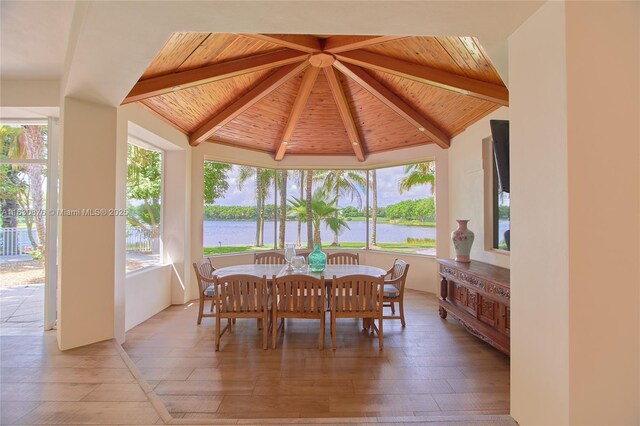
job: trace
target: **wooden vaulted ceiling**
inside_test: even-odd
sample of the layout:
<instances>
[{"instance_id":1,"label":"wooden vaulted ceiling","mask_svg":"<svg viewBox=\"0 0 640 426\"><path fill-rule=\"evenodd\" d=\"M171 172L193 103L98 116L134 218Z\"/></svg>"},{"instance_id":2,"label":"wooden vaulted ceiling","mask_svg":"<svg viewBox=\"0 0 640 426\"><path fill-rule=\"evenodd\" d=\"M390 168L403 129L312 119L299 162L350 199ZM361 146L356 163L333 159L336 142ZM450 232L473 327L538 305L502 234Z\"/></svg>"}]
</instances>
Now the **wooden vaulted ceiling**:
<instances>
[{"instance_id":1,"label":"wooden vaulted ceiling","mask_svg":"<svg viewBox=\"0 0 640 426\"><path fill-rule=\"evenodd\" d=\"M331 155L354 155L362 162L369 153L432 143L448 149L452 137L494 110L508 103L508 91L477 39L470 37L380 36L326 36L202 33L183 32L173 34L122 103L139 102L188 135L192 146L205 141L232 145L272 153L278 161L288 154Z\"/></svg>"}]
</instances>

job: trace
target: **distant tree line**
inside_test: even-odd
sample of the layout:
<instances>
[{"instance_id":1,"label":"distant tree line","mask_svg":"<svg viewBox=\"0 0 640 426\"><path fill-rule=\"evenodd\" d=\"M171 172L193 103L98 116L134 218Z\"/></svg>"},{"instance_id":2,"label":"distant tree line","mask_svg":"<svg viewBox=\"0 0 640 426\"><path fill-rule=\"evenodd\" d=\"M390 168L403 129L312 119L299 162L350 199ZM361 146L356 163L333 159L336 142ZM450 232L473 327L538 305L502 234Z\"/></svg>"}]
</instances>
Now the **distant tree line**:
<instances>
[{"instance_id":1,"label":"distant tree line","mask_svg":"<svg viewBox=\"0 0 640 426\"><path fill-rule=\"evenodd\" d=\"M428 198L413 200L407 200L392 204L386 207L378 207L378 217L387 218L397 220L426 221L433 221L435 218L435 206L433 196ZM256 206L236 206L204 205L204 220L222 220L253 221L257 219L257 210ZM339 210L339 217L347 218L364 217L366 213L363 208L359 209L355 206L347 206ZM274 204L264 204L264 217L268 220L273 218L274 212ZM287 208L286 218L295 216L295 212L290 204ZM279 205L278 220L280 217L280 207Z\"/></svg>"}]
</instances>

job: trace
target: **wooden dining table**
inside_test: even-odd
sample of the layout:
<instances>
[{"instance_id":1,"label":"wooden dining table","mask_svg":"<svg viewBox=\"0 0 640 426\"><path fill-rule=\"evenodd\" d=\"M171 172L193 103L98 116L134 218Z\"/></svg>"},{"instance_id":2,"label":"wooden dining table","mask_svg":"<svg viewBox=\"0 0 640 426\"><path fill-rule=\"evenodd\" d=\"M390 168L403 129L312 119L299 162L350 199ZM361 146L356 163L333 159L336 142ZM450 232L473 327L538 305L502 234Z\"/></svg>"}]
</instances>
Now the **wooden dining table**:
<instances>
[{"instance_id":1,"label":"wooden dining table","mask_svg":"<svg viewBox=\"0 0 640 426\"><path fill-rule=\"evenodd\" d=\"M328 264L323 272L312 272L307 264L301 269L291 271L287 271L287 265L277 264L241 264L232 266L220 268L214 271L214 275L221 277L239 274L245 274L259 276L266 276L268 281L271 282L274 276L279 277L295 274L299 274L311 276L317 278L324 276L326 282L330 282L335 275L338 278L348 275L366 275L376 277L385 276L387 271L377 267L365 265L350 265Z\"/></svg>"},{"instance_id":2,"label":"wooden dining table","mask_svg":"<svg viewBox=\"0 0 640 426\"><path fill-rule=\"evenodd\" d=\"M338 278L349 275L366 275L376 277L383 276L387 274L386 270L376 267L365 265L327 264L324 271L320 272L312 272L308 264L302 268L291 271L287 271L287 265L279 264L241 264L220 268L215 270L214 275L221 277L240 274L245 274L257 276L266 276L268 282L272 283L274 276L279 277L295 274L301 274L319 278L323 276L327 284L331 283L334 276ZM371 319L363 318L363 328L368 329L371 323Z\"/></svg>"}]
</instances>

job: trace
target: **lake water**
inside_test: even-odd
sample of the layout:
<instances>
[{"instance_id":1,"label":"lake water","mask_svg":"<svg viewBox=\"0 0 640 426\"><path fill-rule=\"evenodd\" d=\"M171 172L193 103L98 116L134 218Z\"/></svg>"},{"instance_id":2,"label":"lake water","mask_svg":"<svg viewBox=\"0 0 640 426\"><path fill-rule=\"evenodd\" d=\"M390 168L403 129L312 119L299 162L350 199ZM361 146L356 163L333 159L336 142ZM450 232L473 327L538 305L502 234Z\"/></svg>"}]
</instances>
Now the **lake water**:
<instances>
[{"instance_id":1,"label":"lake water","mask_svg":"<svg viewBox=\"0 0 640 426\"><path fill-rule=\"evenodd\" d=\"M256 228L255 222L243 221L204 221L203 232L203 243L204 247L235 245L254 245ZM377 228L377 241L382 242L406 242L407 237L416 238L426 238L435 239L436 227L409 226L378 223ZM351 242L364 242L366 237L366 221L351 221L347 223L351 229L344 229L339 236L340 241ZM294 243L297 239L297 221L287 221L285 241ZM274 241L274 221L266 221L264 240L265 245L272 245ZM333 241L333 233L322 225L321 230L321 236L324 243ZM301 237L302 243L306 243L306 224L303 222Z\"/></svg>"},{"instance_id":2,"label":"lake water","mask_svg":"<svg viewBox=\"0 0 640 426\"><path fill-rule=\"evenodd\" d=\"M238 245L254 245L256 228L255 222L245 221L203 221L203 247ZM384 223L378 223L377 228L377 242L406 242L407 238L436 238L436 227L409 226ZM351 221L347 223L351 229L344 229L339 236L340 241L349 242L364 242L366 237L366 221ZM297 239L297 221L287 221L285 241L294 243ZM274 240L274 221L266 221L265 226L264 245L272 245ZM321 230L322 242L333 242L333 233L322 225ZM500 221L499 225L501 238L504 232L509 226L509 221ZM306 224L303 223L301 236L302 244L306 243Z\"/></svg>"}]
</instances>

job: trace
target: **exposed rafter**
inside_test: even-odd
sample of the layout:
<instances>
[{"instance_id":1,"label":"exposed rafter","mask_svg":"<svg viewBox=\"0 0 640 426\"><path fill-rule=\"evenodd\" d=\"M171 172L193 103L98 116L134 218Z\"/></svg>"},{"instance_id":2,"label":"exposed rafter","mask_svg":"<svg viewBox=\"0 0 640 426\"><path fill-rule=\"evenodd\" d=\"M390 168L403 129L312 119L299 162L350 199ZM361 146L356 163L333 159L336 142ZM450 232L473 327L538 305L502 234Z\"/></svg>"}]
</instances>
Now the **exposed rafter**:
<instances>
[{"instance_id":1,"label":"exposed rafter","mask_svg":"<svg viewBox=\"0 0 640 426\"><path fill-rule=\"evenodd\" d=\"M363 48L398 39L406 38L408 36L357 36L332 36L325 40L324 51L332 54Z\"/></svg>"},{"instance_id":2,"label":"exposed rafter","mask_svg":"<svg viewBox=\"0 0 640 426\"><path fill-rule=\"evenodd\" d=\"M349 105L338 77L336 69L333 67L327 67L323 69L344 125L346 130L353 150L358 161L364 161L365 159L362 144L357 127L350 110Z\"/></svg>"},{"instance_id":3,"label":"exposed rafter","mask_svg":"<svg viewBox=\"0 0 640 426\"><path fill-rule=\"evenodd\" d=\"M444 149L449 148L450 144L450 138L439 128L379 82L363 69L353 64L348 64L337 61L333 64L336 68L362 86L369 92L404 119L431 138L437 144Z\"/></svg>"},{"instance_id":4,"label":"exposed rafter","mask_svg":"<svg viewBox=\"0 0 640 426\"><path fill-rule=\"evenodd\" d=\"M258 39L283 46L292 49L302 51L308 53L319 53L322 49L322 45L320 41L317 37L306 35L283 35L261 34L243 34L243 36Z\"/></svg>"},{"instance_id":5,"label":"exposed rafter","mask_svg":"<svg viewBox=\"0 0 640 426\"><path fill-rule=\"evenodd\" d=\"M393 58L388 56L384 56L362 50L355 50L336 54L338 60L365 68L392 74L404 78L450 90L458 93L482 99L501 105L508 106L508 91L505 87L461 76L423 65L416 64Z\"/></svg>"},{"instance_id":6,"label":"exposed rafter","mask_svg":"<svg viewBox=\"0 0 640 426\"><path fill-rule=\"evenodd\" d=\"M192 146L196 146L207 139L224 126L286 82L301 72L309 65L308 60L298 64L294 64L288 65L278 70L228 107L213 116L197 129L190 136L189 141Z\"/></svg>"},{"instance_id":7,"label":"exposed rafter","mask_svg":"<svg viewBox=\"0 0 640 426\"><path fill-rule=\"evenodd\" d=\"M295 128L306 105L310 94L315 84L320 68L316 67L310 67L306 72L304 76L287 121L282 139L276 150L275 160L279 161L282 160L285 154L288 144L290 141Z\"/></svg>"},{"instance_id":8,"label":"exposed rafter","mask_svg":"<svg viewBox=\"0 0 640 426\"><path fill-rule=\"evenodd\" d=\"M244 74L278 67L304 61L309 55L301 52L289 50L283 50L271 53L263 54L185 71L179 72L139 81L123 101L124 104L195 86L238 76Z\"/></svg>"}]
</instances>

